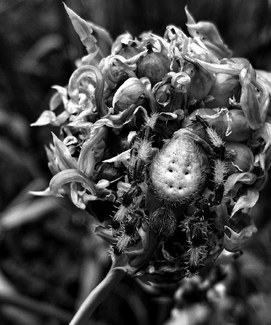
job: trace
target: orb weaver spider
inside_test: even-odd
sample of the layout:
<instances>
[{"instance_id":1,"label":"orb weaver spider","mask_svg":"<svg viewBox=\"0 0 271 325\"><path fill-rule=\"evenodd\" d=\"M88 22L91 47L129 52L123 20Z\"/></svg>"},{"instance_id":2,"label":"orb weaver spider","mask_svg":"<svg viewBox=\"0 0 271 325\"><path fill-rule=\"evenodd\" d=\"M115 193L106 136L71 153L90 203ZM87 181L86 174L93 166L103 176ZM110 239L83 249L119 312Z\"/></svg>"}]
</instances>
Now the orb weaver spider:
<instances>
[{"instance_id":1,"label":"orb weaver spider","mask_svg":"<svg viewBox=\"0 0 271 325\"><path fill-rule=\"evenodd\" d=\"M222 140L215 130L211 128L203 118L197 115L194 123L201 123L206 131L207 136L206 140L197 135L191 127L182 128L175 132L170 140L165 140L161 148L154 147L154 139L156 135L155 126L159 115L155 113L146 119L146 123L135 136L130 149L130 157L127 169L127 179L130 184L129 188L120 199L119 206L113 218L113 228L114 235L117 240L114 250L115 254L125 254L130 257L130 265L138 268L148 261L157 248L157 243L162 240L166 248L168 241L174 240L181 248L174 257L178 263L184 264L188 274L195 274L201 266L210 249L209 244L214 231L212 207L218 205L223 198L225 177L227 173L227 154ZM208 188L209 196L203 193ZM165 255L171 255L164 248Z\"/></svg>"}]
</instances>

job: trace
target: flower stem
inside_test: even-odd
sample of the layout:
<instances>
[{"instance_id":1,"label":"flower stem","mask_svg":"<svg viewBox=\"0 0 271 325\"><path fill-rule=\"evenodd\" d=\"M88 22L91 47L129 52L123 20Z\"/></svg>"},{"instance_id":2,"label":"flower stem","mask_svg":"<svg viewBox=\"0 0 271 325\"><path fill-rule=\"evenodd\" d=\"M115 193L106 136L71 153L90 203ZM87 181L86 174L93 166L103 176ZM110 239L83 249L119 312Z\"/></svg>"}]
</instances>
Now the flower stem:
<instances>
[{"instance_id":1,"label":"flower stem","mask_svg":"<svg viewBox=\"0 0 271 325\"><path fill-rule=\"evenodd\" d=\"M122 279L126 273L125 268L119 267L112 267L104 279L98 284L96 288L93 289L85 300L80 307L69 324L70 325L85 325L98 305L105 299L108 294L115 286Z\"/></svg>"}]
</instances>

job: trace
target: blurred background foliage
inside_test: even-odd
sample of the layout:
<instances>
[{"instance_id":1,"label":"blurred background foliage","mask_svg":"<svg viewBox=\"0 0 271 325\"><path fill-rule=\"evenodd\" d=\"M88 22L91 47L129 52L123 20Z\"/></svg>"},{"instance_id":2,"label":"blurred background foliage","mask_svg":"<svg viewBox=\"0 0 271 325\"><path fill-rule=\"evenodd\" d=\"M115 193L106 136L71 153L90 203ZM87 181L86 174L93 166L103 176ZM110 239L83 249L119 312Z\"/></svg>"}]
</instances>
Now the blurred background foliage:
<instances>
[{"instance_id":1,"label":"blurred background foliage","mask_svg":"<svg viewBox=\"0 0 271 325\"><path fill-rule=\"evenodd\" d=\"M73 313L87 293L92 288L103 278L110 264L105 244L91 234L92 220L88 215L74 207L68 202L51 198L36 198L29 195L28 190L41 190L46 187L50 179L44 147L51 139L51 131L58 132L52 127L29 127L48 106L52 93L51 85L65 86L75 66L74 61L86 53L72 27L60 0L0 0L0 199L0 324L67 324ZM114 38L128 30L134 37L145 31L152 31L162 36L167 25L174 24L186 32L184 8L186 4L196 20L209 20L216 24L225 42L233 50L234 55L249 58L254 68L271 71L271 0L166 0L147 1L139 0L65 0L66 4L83 18L106 28ZM268 308L271 304L271 286L270 275L271 261L271 209L269 200L271 188L270 180L263 191L259 202L253 211L259 231L246 248L244 254L236 264L238 279L243 282L240 291L232 293L247 306L246 324L271 324L271 318ZM160 289L142 287L133 279L125 279L106 301L100 306L94 316L95 322L99 324L155 324L163 324L168 317L172 302L169 298L172 294L173 287Z\"/></svg>"}]
</instances>

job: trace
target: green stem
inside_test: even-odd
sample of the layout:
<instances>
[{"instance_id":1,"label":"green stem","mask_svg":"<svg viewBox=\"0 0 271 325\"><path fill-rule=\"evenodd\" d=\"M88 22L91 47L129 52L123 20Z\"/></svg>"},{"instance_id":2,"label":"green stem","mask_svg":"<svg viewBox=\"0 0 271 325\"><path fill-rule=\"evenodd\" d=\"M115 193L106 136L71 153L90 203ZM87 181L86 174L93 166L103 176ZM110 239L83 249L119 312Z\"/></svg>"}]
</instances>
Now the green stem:
<instances>
[{"instance_id":1,"label":"green stem","mask_svg":"<svg viewBox=\"0 0 271 325\"><path fill-rule=\"evenodd\" d=\"M85 325L98 305L105 299L108 294L124 276L126 273L126 269L119 267L112 267L106 276L95 289L94 288L82 304L69 324L70 325Z\"/></svg>"}]
</instances>

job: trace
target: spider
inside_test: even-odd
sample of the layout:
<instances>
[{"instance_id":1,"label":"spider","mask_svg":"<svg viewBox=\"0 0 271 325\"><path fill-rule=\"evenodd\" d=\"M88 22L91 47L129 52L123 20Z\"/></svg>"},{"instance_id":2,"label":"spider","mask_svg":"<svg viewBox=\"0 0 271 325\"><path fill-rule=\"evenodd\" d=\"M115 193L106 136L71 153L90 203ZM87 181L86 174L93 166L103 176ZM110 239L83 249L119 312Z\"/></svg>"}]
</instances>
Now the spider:
<instances>
[{"instance_id":1,"label":"spider","mask_svg":"<svg viewBox=\"0 0 271 325\"><path fill-rule=\"evenodd\" d=\"M204 126L208 139L204 140L194 132L191 127L182 128L175 132L171 139L165 141L161 148L154 147L155 127L159 114L153 113L147 120L145 124L136 135L130 150L130 157L127 169L127 178L130 184L129 190L121 197L117 211L113 218L117 225L114 229L114 234L117 239L115 248L119 253L123 253L131 257L130 264L136 267L141 267L150 257L156 249L159 242L166 242L174 238L175 242L182 241L182 248L172 257L178 259L182 255L182 263L186 264L187 274L194 274L201 267L209 249L208 242L214 229L212 221L212 207L220 204L223 197L225 177L227 173L227 156L223 141L215 130L211 128L203 118L197 115L194 123L200 123ZM182 240L175 237L181 231ZM209 191L210 195L205 194L206 187Z\"/></svg>"}]
</instances>

